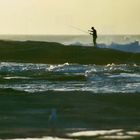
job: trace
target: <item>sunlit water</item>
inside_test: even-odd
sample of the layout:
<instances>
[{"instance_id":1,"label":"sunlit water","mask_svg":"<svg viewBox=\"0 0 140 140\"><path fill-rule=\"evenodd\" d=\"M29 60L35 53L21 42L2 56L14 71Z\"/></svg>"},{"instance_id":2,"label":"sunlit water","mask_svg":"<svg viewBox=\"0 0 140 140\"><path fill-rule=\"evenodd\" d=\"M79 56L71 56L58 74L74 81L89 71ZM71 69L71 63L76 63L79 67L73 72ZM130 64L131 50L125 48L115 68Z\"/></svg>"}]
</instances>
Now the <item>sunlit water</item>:
<instances>
[{"instance_id":1,"label":"sunlit water","mask_svg":"<svg viewBox=\"0 0 140 140\"><path fill-rule=\"evenodd\" d=\"M41 64L21 63L15 63L1 62L0 65L0 88L3 89L11 89L19 91L23 91L31 93L50 91L82 91L96 93L133 93L140 92L140 66L135 64L131 65L122 64L120 65L111 64L100 66L102 65L88 65L72 64L64 63L66 64L56 65Z\"/></svg>"},{"instance_id":2,"label":"sunlit water","mask_svg":"<svg viewBox=\"0 0 140 140\"><path fill-rule=\"evenodd\" d=\"M90 139L92 138L98 140L103 140L101 139L110 140L124 140L122 139L128 140L128 139L132 140L136 138L138 139L140 135L140 132L138 131L125 131L122 129L114 129L110 130L102 130L86 131L82 131L70 133L66 134L67 137L65 139L63 135L63 138L53 137L45 136L47 137L37 138L24 138L10 139L13 140L78 140L82 139L79 137L84 137L86 139Z\"/></svg>"}]
</instances>

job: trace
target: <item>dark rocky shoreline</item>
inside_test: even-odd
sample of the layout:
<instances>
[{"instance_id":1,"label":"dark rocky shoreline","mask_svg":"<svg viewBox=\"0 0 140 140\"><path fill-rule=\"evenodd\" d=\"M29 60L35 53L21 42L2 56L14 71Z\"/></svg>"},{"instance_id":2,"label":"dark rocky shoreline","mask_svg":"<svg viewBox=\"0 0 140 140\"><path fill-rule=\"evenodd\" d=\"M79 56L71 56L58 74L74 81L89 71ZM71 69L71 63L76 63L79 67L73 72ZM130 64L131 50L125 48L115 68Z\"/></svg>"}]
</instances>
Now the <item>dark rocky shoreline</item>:
<instances>
[{"instance_id":1,"label":"dark rocky shoreline","mask_svg":"<svg viewBox=\"0 0 140 140\"><path fill-rule=\"evenodd\" d=\"M17 41L2 41L1 39L0 44L0 61L9 62L17 62L36 63L57 64L70 63L87 64L91 64L104 65L113 63L116 64L139 64L140 57L140 53L129 53L118 51L112 49L98 48L91 47L81 46L70 45L68 46L53 42L45 42L27 41L23 42Z\"/></svg>"}]
</instances>

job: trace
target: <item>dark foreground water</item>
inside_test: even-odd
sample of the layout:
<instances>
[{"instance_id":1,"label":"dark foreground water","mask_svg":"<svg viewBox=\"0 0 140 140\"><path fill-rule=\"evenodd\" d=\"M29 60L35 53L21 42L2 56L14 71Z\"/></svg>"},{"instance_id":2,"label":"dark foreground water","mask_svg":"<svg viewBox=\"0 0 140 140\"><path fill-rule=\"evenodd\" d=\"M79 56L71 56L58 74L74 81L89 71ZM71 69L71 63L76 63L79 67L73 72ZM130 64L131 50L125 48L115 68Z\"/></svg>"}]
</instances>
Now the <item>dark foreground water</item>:
<instances>
[{"instance_id":1,"label":"dark foreground water","mask_svg":"<svg viewBox=\"0 0 140 140\"><path fill-rule=\"evenodd\" d=\"M85 91L85 92L89 91L93 93L98 93L96 94L104 93L108 94L109 93L135 93L140 92L140 66L135 64L131 65L127 64L115 65L116 64L100 65L91 65L69 64L67 63L59 65L41 64L23 63L19 63L1 62L0 65L0 88L3 89L12 89L18 91L23 91L31 93L41 92L48 91Z\"/></svg>"}]
</instances>

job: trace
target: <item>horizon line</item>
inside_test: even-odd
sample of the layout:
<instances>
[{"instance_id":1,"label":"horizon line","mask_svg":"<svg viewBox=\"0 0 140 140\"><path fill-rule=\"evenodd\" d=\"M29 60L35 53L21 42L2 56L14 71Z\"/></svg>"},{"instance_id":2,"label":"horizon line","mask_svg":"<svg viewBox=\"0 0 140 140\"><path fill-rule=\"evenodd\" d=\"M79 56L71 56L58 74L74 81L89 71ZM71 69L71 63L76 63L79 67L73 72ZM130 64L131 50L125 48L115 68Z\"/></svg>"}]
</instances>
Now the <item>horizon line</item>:
<instances>
[{"instance_id":1,"label":"horizon line","mask_svg":"<svg viewBox=\"0 0 140 140\"><path fill-rule=\"evenodd\" d=\"M24 36L37 36L41 35L42 36L88 36L88 34L0 34L0 36L6 36L4 35L9 36L7 35L12 36L19 36L17 35ZM118 35L120 36L123 35L121 36L126 35L135 36L140 35L140 34L133 34L127 33L129 34L97 34L100 36L108 35L109 36L118 36ZM90 34L89 33L89 35L90 35Z\"/></svg>"}]
</instances>

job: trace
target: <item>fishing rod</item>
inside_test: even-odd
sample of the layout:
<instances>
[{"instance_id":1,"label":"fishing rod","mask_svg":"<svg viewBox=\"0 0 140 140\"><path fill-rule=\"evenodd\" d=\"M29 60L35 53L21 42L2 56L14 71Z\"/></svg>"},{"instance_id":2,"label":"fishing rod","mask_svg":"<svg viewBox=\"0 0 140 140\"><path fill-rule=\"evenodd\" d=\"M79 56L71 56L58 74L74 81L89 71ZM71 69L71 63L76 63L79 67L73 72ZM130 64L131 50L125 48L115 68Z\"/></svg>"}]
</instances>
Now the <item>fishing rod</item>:
<instances>
[{"instance_id":1,"label":"fishing rod","mask_svg":"<svg viewBox=\"0 0 140 140\"><path fill-rule=\"evenodd\" d=\"M72 26L70 24L69 28L70 27L79 31L83 32L87 34L88 33L89 35L89 32L82 29L78 27Z\"/></svg>"}]
</instances>

